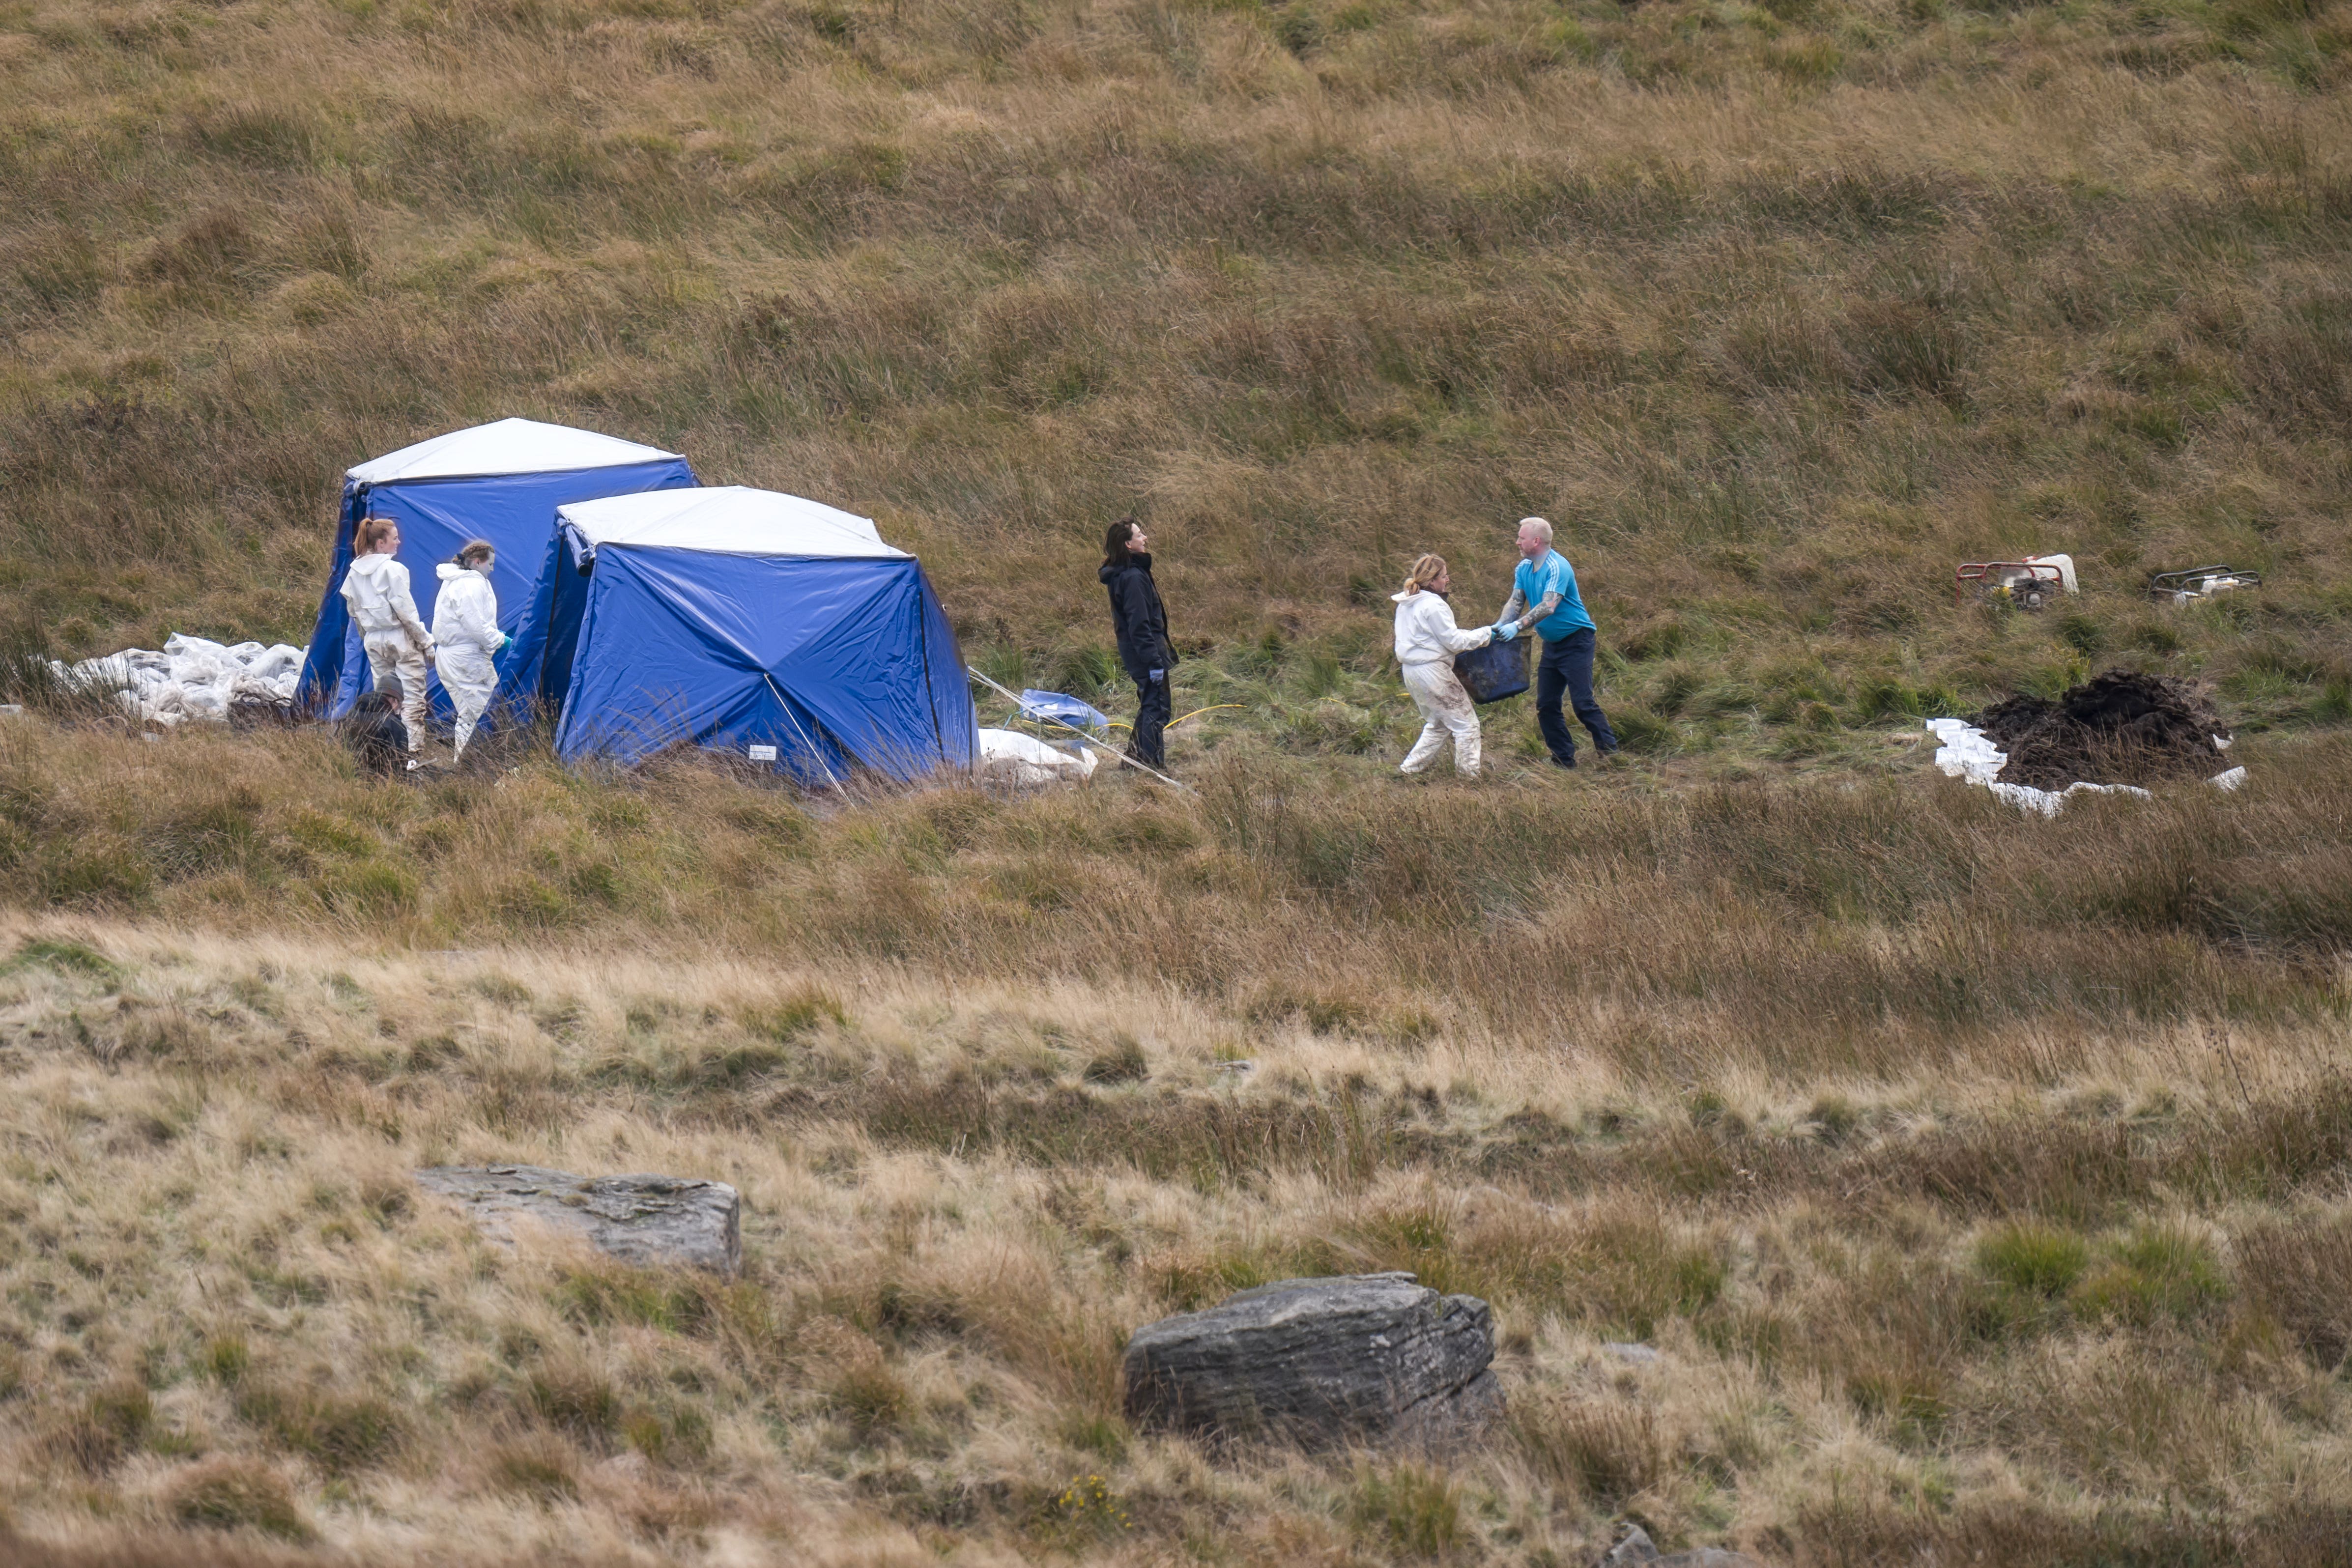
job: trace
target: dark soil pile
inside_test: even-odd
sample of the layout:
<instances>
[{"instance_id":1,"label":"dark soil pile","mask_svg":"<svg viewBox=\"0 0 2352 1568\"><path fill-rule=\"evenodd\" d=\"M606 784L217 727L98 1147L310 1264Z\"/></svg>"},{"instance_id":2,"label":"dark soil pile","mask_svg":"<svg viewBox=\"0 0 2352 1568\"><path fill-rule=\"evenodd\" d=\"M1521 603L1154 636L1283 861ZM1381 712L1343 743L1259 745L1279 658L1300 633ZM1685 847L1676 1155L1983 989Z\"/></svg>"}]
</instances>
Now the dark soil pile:
<instances>
[{"instance_id":1,"label":"dark soil pile","mask_svg":"<svg viewBox=\"0 0 2352 1568\"><path fill-rule=\"evenodd\" d=\"M2230 733L2205 695L2182 680L2112 671L2065 692L2055 703L2023 695L2008 699L1979 714L1974 723L2010 757L1999 776L2000 781L2058 790L2075 781L2112 784L2145 784L2170 779L2210 777L2229 766L2213 737Z\"/></svg>"}]
</instances>

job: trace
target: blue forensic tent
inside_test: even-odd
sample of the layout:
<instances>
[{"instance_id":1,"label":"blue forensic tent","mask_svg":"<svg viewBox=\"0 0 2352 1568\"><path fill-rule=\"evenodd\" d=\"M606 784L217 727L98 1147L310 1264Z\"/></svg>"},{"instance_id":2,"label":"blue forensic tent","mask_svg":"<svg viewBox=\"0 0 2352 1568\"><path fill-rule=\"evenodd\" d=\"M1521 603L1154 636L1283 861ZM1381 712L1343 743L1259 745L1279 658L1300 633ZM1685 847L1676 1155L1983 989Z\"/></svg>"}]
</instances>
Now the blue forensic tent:
<instances>
[{"instance_id":1,"label":"blue forensic tent","mask_svg":"<svg viewBox=\"0 0 2352 1568\"><path fill-rule=\"evenodd\" d=\"M347 472L332 566L296 695L308 710L325 717L343 716L369 681L366 659L340 591L351 561L356 522L380 513L397 519L402 536L398 559L410 570L413 594L428 626L439 583L433 568L473 537L489 539L499 553L491 581L499 603L501 628L513 635L531 599L532 571L543 559L558 506L593 497L695 485L688 461L676 454L571 427L511 418L437 436L357 466ZM436 713L449 711L436 679L431 689ZM514 648L499 656L502 691Z\"/></svg>"},{"instance_id":2,"label":"blue forensic tent","mask_svg":"<svg viewBox=\"0 0 2352 1568\"><path fill-rule=\"evenodd\" d=\"M861 766L903 779L944 768L970 768L977 747L977 717L954 634L918 560L880 540L870 520L774 491L726 487L658 492L567 505L557 514L564 566L544 653L547 668L569 660L556 747L567 762L598 756L625 766L681 741L747 756L815 785ZM565 595L581 599L569 646L555 636Z\"/></svg>"},{"instance_id":3,"label":"blue forensic tent","mask_svg":"<svg viewBox=\"0 0 2352 1568\"><path fill-rule=\"evenodd\" d=\"M871 520L801 497L738 486L700 489L694 499L618 507L559 508L534 587L500 665L500 703L560 714L568 693L595 550L604 541L745 553L855 556L870 547L889 555Z\"/></svg>"}]
</instances>

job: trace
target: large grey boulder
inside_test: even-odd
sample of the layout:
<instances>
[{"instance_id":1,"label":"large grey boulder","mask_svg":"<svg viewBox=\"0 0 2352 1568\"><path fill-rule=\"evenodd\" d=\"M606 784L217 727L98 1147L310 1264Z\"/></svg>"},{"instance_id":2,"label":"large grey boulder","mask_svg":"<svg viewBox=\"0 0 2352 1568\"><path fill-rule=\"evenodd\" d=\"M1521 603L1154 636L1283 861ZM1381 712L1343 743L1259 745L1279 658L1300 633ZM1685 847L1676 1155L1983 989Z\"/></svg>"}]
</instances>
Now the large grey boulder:
<instances>
[{"instance_id":1,"label":"large grey boulder","mask_svg":"<svg viewBox=\"0 0 2352 1568\"><path fill-rule=\"evenodd\" d=\"M422 1187L459 1202L478 1228L493 1241L512 1246L514 1218L526 1216L557 1230L577 1233L604 1253L641 1266L691 1266L730 1276L740 1267L740 1194L727 1184L648 1174L588 1177L541 1166L499 1166L428 1167L415 1173Z\"/></svg>"},{"instance_id":2,"label":"large grey boulder","mask_svg":"<svg viewBox=\"0 0 2352 1568\"><path fill-rule=\"evenodd\" d=\"M1505 1396L1490 1368L1494 1354L1493 1315L1486 1301L1465 1295L1442 1296L1406 1272L1295 1280L1243 1291L1213 1309L1160 1320L1136 1332L1126 1349L1124 1366L1126 1412L1139 1426L1165 1427L1217 1437L1265 1437L1322 1448L1360 1441L1441 1449L1456 1448L1481 1437L1501 1416Z\"/></svg>"}]
</instances>

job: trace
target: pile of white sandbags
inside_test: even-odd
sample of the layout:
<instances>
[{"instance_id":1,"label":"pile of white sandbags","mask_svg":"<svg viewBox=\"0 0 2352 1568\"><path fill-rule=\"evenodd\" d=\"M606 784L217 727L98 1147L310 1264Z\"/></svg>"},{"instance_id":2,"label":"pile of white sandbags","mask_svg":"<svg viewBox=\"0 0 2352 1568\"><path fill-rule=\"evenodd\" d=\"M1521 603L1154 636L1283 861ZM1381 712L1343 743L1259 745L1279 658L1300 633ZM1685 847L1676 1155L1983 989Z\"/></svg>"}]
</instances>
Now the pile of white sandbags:
<instances>
[{"instance_id":1,"label":"pile of white sandbags","mask_svg":"<svg viewBox=\"0 0 2352 1568\"><path fill-rule=\"evenodd\" d=\"M232 703L249 698L278 706L292 702L308 650L282 643L268 646L254 641L228 646L202 638L173 634L161 652L133 649L67 665L53 660L49 667L61 684L75 691L112 696L133 717L168 728L190 720L226 722Z\"/></svg>"},{"instance_id":2,"label":"pile of white sandbags","mask_svg":"<svg viewBox=\"0 0 2352 1568\"><path fill-rule=\"evenodd\" d=\"M2001 781L1998 777L2009 758L1980 728L1958 718L1942 717L1927 719L1925 727L1939 743L1933 761L1944 774L1983 787L2011 805L2053 818L2070 798L2082 793L2119 794L2152 800L2150 790L2137 786L2077 781L2055 791ZM2233 791L2247 780L2247 769L2238 766L2212 777L2207 781L2224 791ZM2226 750L2229 740L2216 736L2217 746Z\"/></svg>"}]
</instances>

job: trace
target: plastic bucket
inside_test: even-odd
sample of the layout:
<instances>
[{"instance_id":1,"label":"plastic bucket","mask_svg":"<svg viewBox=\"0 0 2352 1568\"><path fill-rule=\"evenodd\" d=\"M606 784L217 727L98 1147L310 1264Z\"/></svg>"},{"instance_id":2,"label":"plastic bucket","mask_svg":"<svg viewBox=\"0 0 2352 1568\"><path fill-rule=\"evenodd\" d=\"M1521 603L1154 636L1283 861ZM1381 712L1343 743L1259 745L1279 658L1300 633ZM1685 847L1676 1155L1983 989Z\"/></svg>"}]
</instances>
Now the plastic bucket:
<instances>
[{"instance_id":1,"label":"plastic bucket","mask_svg":"<svg viewBox=\"0 0 2352 1568\"><path fill-rule=\"evenodd\" d=\"M1532 639L1526 634L1510 642L1494 641L1486 647L1459 653L1454 657L1454 673L1475 704L1485 705L1521 694L1529 688L1528 645Z\"/></svg>"}]
</instances>

